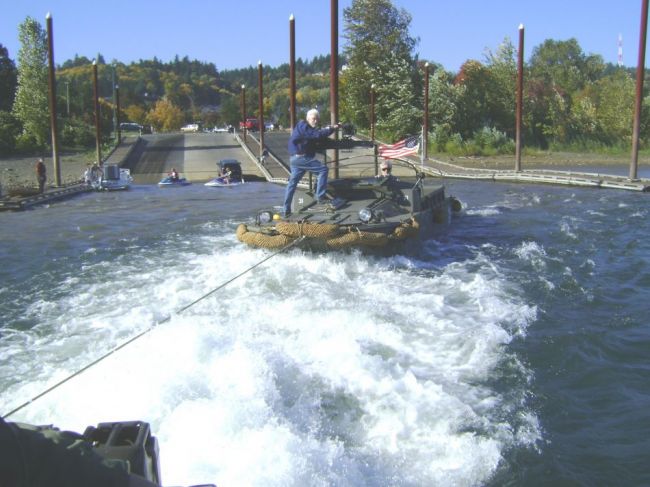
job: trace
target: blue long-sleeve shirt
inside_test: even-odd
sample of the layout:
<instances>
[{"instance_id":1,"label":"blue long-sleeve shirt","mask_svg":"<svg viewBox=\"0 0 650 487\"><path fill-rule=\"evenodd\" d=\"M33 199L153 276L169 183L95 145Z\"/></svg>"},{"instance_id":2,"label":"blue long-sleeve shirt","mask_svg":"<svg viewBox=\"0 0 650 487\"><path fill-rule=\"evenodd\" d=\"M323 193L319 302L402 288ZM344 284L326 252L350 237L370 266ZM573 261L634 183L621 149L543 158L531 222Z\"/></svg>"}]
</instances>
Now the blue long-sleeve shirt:
<instances>
[{"instance_id":1,"label":"blue long-sleeve shirt","mask_svg":"<svg viewBox=\"0 0 650 487\"><path fill-rule=\"evenodd\" d=\"M328 127L320 129L311 127L306 121L299 121L293 130L288 143L288 151L291 156L299 154L309 157L315 157L316 147L316 142L320 139L326 138L334 132L336 128Z\"/></svg>"}]
</instances>

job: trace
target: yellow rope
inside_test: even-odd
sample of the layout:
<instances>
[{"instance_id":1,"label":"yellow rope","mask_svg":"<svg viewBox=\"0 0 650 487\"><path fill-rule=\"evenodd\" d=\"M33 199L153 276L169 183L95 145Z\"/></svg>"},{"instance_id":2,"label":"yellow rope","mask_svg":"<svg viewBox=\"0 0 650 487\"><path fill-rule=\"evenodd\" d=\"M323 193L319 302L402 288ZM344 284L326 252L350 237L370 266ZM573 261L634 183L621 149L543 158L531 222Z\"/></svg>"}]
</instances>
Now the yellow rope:
<instances>
[{"instance_id":1,"label":"yellow rope","mask_svg":"<svg viewBox=\"0 0 650 487\"><path fill-rule=\"evenodd\" d=\"M395 228L392 235L395 239L402 240L408 238L412 238L417 236L419 232L419 225L416 220L412 220L410 224L403 223L399 226Z\"/></svg>"},{"instance_id":2,"label":"yellow rope","mask_svg":"<svg viewBox=\"0 0 650 487\"><path fill-rule=\"evenodd\" d=\"M294 241L296 239L285 235L268 235L256 232L249 232L245 224L240 224L237 229L236 234L240 241L252 247L276 249L276 248L280 248Z\"/></svg>"},{"instance_id":3,"label":"yellow rope","mask_svg":"<svg viewBox=\"0 0 650 487\"><path fill-rule=\"evenodd\" d=\"M285 246L292 242L297 238L305 236L313 247L319 248L340 249L356 246L381 247L386 245L392 240L402 240L415 237L419 234L419 224L414 220L400 224L390 235L378 232L369 232L361 231L356 227L352 227L343 234L338 224L320 224L305 222L296 223L292 222L279 222L274 226L278 234L274 235L259 232L249 231L246 225L242 223L238 227L236 233L237 237L240 241L253 247L275 249Z\"/></svg>"},{"instance_id":4,"label":"yellow rope","mask_svg":"<svg viewBox=\"0 0 650 487\"><path fill-rule=\"evenodd\" d=\"M278 222L275 226L276 229L280 234L296 238L303 235L310 238L325 238L336 235L339 231L339 224L311 224L306 222L302 223L286 222Z\"/></svg>"},{"instance_id":5,"label":"yellow rope","mask_svg":"<svg viewBox=\"0 0 650 487\"><path fill-rule=\"evenodd\" d=\"M335 237L327 239L326 242L327 247L331 249L339 249L354 246L362 246L381 247L388 244L388 236L382 233L366 232L356 231L358 232L351 232Z\"/></svg>"}]
</instances>

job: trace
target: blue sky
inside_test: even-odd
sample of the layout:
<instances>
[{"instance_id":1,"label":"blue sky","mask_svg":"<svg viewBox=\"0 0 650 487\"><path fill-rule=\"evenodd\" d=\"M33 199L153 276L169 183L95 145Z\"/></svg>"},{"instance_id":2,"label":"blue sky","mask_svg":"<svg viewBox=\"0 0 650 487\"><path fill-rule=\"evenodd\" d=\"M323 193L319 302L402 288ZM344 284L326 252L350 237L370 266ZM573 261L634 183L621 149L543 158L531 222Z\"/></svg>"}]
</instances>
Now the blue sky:
<instances>
[{"instance_id":1,"label":"blue sky","mask_svg":"<svg viewBox=\"0 0 650 487\"><path fill-rule=\"evenodd\" d=\"M293 13L296 19L296 56L305 59L330 52L330 0L156 0L114 0L107 2L60 0L12 0L4 3L0 17L0 43L7 47L11 58L16 60L19 47L17 27L28 15L45 25L45 14L51 12L53 19L56 63L61 63L77 54L92 59L99 51L108 62L114 59L127 63L156 56L163 61L170 61L177 55L214 63L218 69L229 69L254 65L260 60L267 65L275 66L288 62L289 16ZM616 63L619 33L623 40L623 61L626 66L636 66L638 55L641 0L547 0L543 1L519 0L393 0L394 5L409 12L413 17L410 34L421 39L415 50L421 58L440 63L448 70L456 72L466 59L484 60L485 49L494 50L507 36L517 46L519 23L525 26L525 60L529 59L532 50L546 39L565 40L575 37L586 54L601 54L606 62ZM352 0L339 0L340 52L344 46L343 9L351 4Z\"/></svg>"}]
</instances>

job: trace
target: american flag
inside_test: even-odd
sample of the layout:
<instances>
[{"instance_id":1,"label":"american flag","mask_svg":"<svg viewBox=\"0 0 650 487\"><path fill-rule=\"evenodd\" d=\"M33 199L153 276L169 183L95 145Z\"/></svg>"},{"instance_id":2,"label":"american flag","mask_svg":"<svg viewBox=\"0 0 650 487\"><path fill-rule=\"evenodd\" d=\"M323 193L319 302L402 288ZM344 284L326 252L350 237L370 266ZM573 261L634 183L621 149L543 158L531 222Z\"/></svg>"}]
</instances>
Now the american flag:
<instances>
[{"instance_id":1,"label":"american flag","mask_svg":"<svg viewBox=\"0 0 650 487\"><path fill-rule=\"evenodd\" d=\"M380 145L378 149L379 156L388 159L392 159L414 154L417 154L419 150L420 138L419 136L411 136L391 145Z\"/></svg>"}]
</instances>

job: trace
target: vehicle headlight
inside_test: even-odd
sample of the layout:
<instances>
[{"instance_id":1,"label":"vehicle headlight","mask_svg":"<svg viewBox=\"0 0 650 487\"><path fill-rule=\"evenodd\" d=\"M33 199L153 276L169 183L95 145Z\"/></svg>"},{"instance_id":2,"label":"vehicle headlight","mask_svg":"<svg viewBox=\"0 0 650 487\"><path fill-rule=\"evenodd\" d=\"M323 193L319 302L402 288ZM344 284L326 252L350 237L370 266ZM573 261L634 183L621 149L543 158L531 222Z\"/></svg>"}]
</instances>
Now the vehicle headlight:
<instances>
[{"instance_id":1,"label":"vehicle headlight","mask_svg":"<svg viewBox=\"0 0 650 487\"><path fill-rule=\"evenodd\" d=\"M256 219L258 224L265 224L270 222L273 220L273 216L272 212L268 211L263 211L259 213L258 214Z\"/></svg>"},{"instance_id":2,"label":"vehicle headlight","mask_svg":"<svg viewBox=\"0 0 650 487\"><path fill-rule=\"evenodd\" d=\"M361 209L358 214L359 218L363 223L367 223L371 221L372 220L374 216L373 211L369 208L365 208Z\"/></svg>"}]
</instances>

